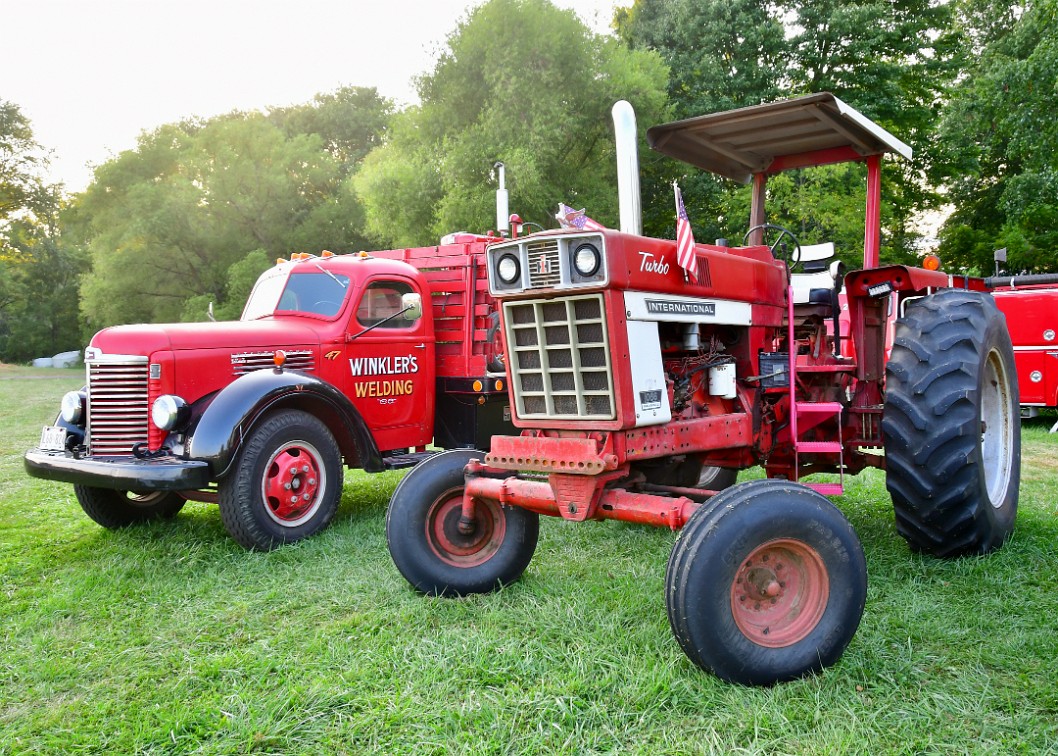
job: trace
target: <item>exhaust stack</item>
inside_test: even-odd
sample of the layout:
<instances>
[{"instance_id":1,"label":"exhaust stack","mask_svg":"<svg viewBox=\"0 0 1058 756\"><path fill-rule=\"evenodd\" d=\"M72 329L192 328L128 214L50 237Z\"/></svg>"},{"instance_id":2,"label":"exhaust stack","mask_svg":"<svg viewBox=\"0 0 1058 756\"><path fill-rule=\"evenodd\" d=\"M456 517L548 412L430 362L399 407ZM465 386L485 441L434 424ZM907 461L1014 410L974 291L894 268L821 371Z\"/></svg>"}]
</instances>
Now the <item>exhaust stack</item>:
<instances>
[{"instance_id":1,"label":"exhaust stack","mask_svg":"<svg viewBox=\"0 0 1058 756\"><path fill-rule=\"evenodd\" d=\"M496 192L496 231L502 235L509 230L509 217L508 194L505 183L505 166L503 162L498 161L493 165L494 175L498 172L498 188Z\"/></svg>"},{"instance_id":2,"label":"exhaust stack","mask_svg":"<svg viewBox=\"0 0 1058 756\"><path fill-rule=\"evenodd\" d=\"M622 100L614 104L612 111L615 133L620 222L620 230L625 233L642 235L641 202L637 146L637 131L634 110L629 102Z\"/></svg>"}]
</instances>

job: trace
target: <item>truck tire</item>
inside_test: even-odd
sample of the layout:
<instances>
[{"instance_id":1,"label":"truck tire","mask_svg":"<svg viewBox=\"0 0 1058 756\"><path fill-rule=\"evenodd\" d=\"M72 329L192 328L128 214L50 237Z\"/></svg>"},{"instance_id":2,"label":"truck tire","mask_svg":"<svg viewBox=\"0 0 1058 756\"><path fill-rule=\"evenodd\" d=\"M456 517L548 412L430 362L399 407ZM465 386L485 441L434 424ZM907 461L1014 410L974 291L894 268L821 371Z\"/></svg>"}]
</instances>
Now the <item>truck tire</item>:
<instances>
[{"instance_id":1,"label":"truck tire","mask_svg":"<svg viewBox=\"0 0 1058 756\"><path fill-rule=\"evenodd\" d=\"M489 592L517 580L530 562L538 541L539 519L536 513L490 501L478 501L475 530L466 536L458 531L464 485L464 468L471 459L481 459L485 453L472 450L452 450L434 456L417 466L400 482L391 499L386 518L386 538L391 557L400 572L416 590L429 595L454 596Z\"/></svg>"},{"instance_id":2,"label":"truck tire","mask_svg":"<svg viewBox=\"0 0 1058 756\"><path fill-rule=\"evenodd\" d=\"M1017 379L1011 342L1004 318L989 295L962 290L945 290L911 302L897 324L894 344L886 370L886 398L882 424L888 488L893 501L897 529L913 550L941 557L988 553L1002 545L1013 531L1020 483L1020 430Z\"/></svg>"},{"instance_id":3,"label":"truck tire","mask_svg":"<svg viewBox=\"0 0 1058 756\"><path fill-rule=\"evenodd\" d=\"M666 571L666 604L671 628L680 647L694 663L724 680L749 685L769 685L821 670L838 660L856 632L864 608L867 588L866 565L862 547L850 523L827 498L803 485L781 480L758 480L734 486L716 495L691 516L675 544Z\"/></svg>"},{"instance_id":4,"label":"truck tire","mask_svg":"<svg viewBox=\"0 0 1058 756\"><path fill-rule=\"evenodd\" d=\"M701 470L697 483L697 487L702 489L718 491L725 490L731 486L736 482L738 475L738 470L729 468L710 466L704 466Z\"/></svg>"},{"instance_id":5,"label":"truck tire","mask_svg":"<svg viewBox=\"0 0 1058 756\"><path fill-rule=\"evenodd\" d=\"M136 524L175 517L185 504L185 499L173 492L163 491L140 494L132 492L78 485L74 485L75 495L83 510L94 521L106 529L117 529Z\"/></svg>"},{"instance_id":6,"label":"truck tire","mask_svg":"<svg viewBox=\"0 0 1058 756\"><path fill-rule=\"evenodd\" d=\"M284 410L270 416L252 430L238 454L233 472L219 483L219 504L222 520L232 537L247 549L268 550L309 537L327 527L336 513L342 490L344 473L341 454L331 433L319 419L302 411Z\"/></svg>"}]
</instances>

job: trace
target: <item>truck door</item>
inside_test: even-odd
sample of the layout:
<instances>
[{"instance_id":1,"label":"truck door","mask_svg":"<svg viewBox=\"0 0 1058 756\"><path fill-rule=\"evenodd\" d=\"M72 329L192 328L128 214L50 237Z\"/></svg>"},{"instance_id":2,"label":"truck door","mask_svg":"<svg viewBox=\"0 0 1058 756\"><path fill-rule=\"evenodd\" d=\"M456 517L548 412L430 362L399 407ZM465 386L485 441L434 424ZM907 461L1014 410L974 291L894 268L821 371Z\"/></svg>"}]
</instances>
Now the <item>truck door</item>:
<instances>
[{"instance_id":1,"label":"truck door","mask_svg":"<svg viewBox=\"0 0 1058 756\"><path fill-rule=\"evenodd\" d=\"M348 395L359 410L373 433L380 450L385 451L425 445L432 439L435 383L434 354L435 347L430 318L425 314L430 306L430 293L421 289L415 281L395 277L375 278L360 292L349 324L350 338L346 345L346 358L348 362ZM421 294L423 302L423 314L413 319L402 313L402 295L413 292Z\"/></svg>"}]
</instances>

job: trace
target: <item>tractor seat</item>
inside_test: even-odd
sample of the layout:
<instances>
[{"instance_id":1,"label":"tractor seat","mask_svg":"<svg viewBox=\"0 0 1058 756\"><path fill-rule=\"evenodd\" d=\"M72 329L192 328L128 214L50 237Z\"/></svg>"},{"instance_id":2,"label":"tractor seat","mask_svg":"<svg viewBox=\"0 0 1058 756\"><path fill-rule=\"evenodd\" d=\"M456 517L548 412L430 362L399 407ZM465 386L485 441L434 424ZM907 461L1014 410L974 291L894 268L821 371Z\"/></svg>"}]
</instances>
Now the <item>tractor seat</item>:
<instances>
[{"instance_id":1,"label":"tractor seat","mask_svg":"<svg viewBox=\"0 0 1058 756\"><path fill-rule=\"evenodd\" d=\"M833 306L843 285L844 267L843 263L837 260L827 263L835 254L833 242L814 245L802 245L799 260L804 272L790 274L790 281L793 291L794 304L816 304Z\"/></svg>"}]
</instances>

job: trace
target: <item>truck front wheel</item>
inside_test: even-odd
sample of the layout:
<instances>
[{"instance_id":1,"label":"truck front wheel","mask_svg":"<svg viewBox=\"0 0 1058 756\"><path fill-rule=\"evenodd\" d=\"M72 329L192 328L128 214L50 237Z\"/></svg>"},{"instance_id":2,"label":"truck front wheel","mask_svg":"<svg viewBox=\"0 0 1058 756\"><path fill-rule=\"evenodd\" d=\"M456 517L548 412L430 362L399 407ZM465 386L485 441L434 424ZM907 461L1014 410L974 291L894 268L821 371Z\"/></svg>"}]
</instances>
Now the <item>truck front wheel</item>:
<instances>
[{"instance_id":1,"label":"truck front wheel","mask_svg":"<svg viewBox=\"0 0 1058 756\"><path fill-rule=\"evenodd\" d=\"M225 527L236 541L248 549L267 550L311 536L327 526L336 513L342 490L344 471L339 449L331 433L320 420L305 412L286 410L272 415L252 430L238 455L233 473L219 483L219 507Z\"/></svg>"},{"instance_id":2,"label":"truck front wheel","mask_svg":"<svg viewBox=\"0 0 1058 756\"><path fill-rule=\"evenodd\" d=\"M951 288L911 302L897 324L893 349L886 370L886 398L882 423L888 487L894 506L897 528L914 550L941 557L990 552L1003 544L1014 528L1020 477L1020 429L1017 380L1013 351L1004 318L990 295Z\"/></svg>"},{"instance_id":3,"label":"truck front wheel","mask_svg":"<svg viewBox=\"0 0 1058 756\"><path fill-rule=\"evenodd\" d=\"M691 516L674 546L666 572L666 602L670 624L678 644L694 663L727 681L755 685L768 685L817 671L836 662L856 632L865 604L867 584L865 559L860 542L849 522L825 497L806 487L789 481L763 480L739 484L716 495Z\"/></svg>"},{"instance_id":4,"label":"truck front wheel","mask_svg":"<svg viewBox=\"0 0 1058 756\"><path fill-rule=\"evenodd\" d=\"M481 459L485 454L472 450L452 450L432 457L414 468L399 484L390 501L386 521L386 539L393 561L403 576L418 590L429 595L454 596L488 592L514 581L524 572L536 548L539 528L538 514L517 507L503 506L493 501L477 501L473 525L467 533L459 528L464 486L464 468L471 459Z\"/></svg>"},{"instance_id":5,"label":"truck front wheel","mask_svg":"<svg viewBox=\"0 0 1058 756\"><path fill-rule=\"evenodd\" d=\"M98 524L109 529L116 529L145 522L175 517L185 504L185 500L176 493L165 491L146 493L138 493L79 485L75 485L74 490L76 498L87 515Z\"/></svg>"}]
</instances>

